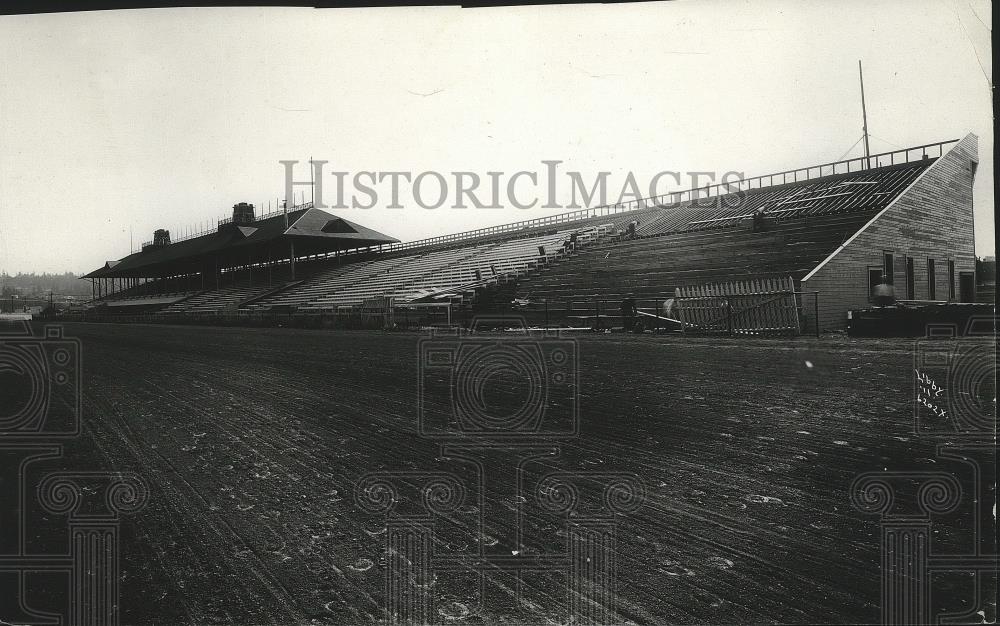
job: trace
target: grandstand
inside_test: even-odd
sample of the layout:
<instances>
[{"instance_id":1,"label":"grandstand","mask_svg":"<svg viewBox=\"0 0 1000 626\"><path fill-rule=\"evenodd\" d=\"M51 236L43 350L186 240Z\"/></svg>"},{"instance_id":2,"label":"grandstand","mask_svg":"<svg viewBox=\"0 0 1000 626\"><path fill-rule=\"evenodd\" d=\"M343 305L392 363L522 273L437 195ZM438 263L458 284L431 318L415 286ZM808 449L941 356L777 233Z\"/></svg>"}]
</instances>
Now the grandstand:
<instances>
[{"instance_id":1,"label":"grandstand","mask_svg":"<svg viewBox=\"0 0 1000 626\"><path fill-rule=\"evenodd\" d=\"M678 287L754 278L778 278L789 276L800 279L872 217L872 212L865 212L785 219L763 232L751 233L739 228L658 233L659 237L645 238L594 246L565 261L527 277L520 283L518 292L521 299L549 301L602 298L620 299L630 293L641 299L667 298Z\"/></svg>"},{"instance_id":2,"label":"grandstand","mask_svg":"<svg viewBox=\"0 0 1000 626\"><path fill-rule=\"evenodd\" d=\"M527 310L598 299L615 300L631 294L640 299L665 300L679 288L749 279L792 278L796 289L816 297L816 328L843 328L846 309L867 305L874 283L899 284L902 297L916 301L973 301L975 296L971 182L978 162L976 136L965 138L714 185L652 198L405 243L308 205L254 219L252 205L236 205L232 219L220 221L217 231L172 244L162 230L143 250L87 274L95 288L90 314L95 317L138 312L172 318L216 315L320 314L358 307L374 299L389 298L394 305L474 305L483 294L500 287Z\"/></svg>"}]
</instances>

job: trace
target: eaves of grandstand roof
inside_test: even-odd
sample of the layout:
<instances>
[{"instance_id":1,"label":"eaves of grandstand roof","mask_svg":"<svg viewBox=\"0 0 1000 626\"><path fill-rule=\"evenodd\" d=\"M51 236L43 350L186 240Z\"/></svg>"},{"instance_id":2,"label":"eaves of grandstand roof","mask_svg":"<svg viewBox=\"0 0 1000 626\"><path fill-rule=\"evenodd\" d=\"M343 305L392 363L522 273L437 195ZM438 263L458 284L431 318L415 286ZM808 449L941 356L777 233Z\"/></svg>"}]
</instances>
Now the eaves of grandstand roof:
<instances>
[{"instance_id":1,"label":"eaves of grandstand roof","mask_svg":"<svg viewBox=\"0 0 1000 626\"><path fill-rule=\"evenodd\" d=\"M357 244L362 246L392 243L398 243L399 240L388 236L363 226L338 217L319 209L307 209L294 223L290 222L290 226L283 234L293 237L307 237L312 240L323 239L336 240L348 242L364 242ZM373 241L378 243L373 244L369 243Z\"/></svg>"},{"instance_id":2,"label":"eaves of grandstand roof","mask_svg":"<svg viewBox=\"0 0 1000 626\"><path fill-rule=\"evenodd\" d=\"M83 276L80 278L93 278L106 276L110 276L112 268L113 268L121 262L119 261L107 261L102 267L95 270L90 273Z\"/></svg>"},{"instance_id":3,"label":"eaves of grandstand roof","mask_svg":"<svg viewBox=\"0 0 1000 626\"><path fill-rule=\"evenodd\" d=\"M342 250L395 243L399 240L315 208L306 208L288 212L288 228L285 228L285 215L278 215L244 226L226 225L217 232L134 253L117 261L110 261L100 268L84 276L85 278L124 277L147 277L184 269L193 269L212 259L227 261L252 259L257 262L279 242L295 241L297 246L301 243L310 253ZM277 253L286 252L283 245Z\"/></svg>"}]
</instances>

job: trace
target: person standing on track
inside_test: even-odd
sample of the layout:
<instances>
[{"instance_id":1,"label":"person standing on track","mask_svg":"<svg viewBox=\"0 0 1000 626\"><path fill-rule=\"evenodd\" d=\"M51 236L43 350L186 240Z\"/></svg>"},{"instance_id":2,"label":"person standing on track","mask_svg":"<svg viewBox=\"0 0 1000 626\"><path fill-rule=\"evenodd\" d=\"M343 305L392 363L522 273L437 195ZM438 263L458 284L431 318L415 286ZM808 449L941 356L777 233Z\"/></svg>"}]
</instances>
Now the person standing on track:
<instances>
[{"instance_id":1,"label":"person standing on track","mask_svg":"<svg viewBox=\"0 0 1000 626\"><path fill-rule=\"evenodd\" d=\"M620 308L625 332L632 332L637 316L637 308L633 293L630 293L622 300Z\"/></svg>"}]
</instances>

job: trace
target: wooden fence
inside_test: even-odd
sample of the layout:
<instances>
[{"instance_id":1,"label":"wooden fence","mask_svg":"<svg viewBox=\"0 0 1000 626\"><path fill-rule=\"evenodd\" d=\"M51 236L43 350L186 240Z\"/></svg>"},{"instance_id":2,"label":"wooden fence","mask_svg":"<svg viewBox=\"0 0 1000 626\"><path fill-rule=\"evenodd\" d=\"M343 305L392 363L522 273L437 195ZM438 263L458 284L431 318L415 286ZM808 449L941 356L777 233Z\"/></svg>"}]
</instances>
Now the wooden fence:
<instances>
[{"instance_id":1,"label":"wooden fence","mask_svg":"<svg viewBox=\"0 0 1000 626\"><path fill-rule=\"evenodd\" d=\"M676 288L674 305L685 332L738 335L798 335L801 330L794 282L791 277L780 279L758 279L692 287Z\"/></svg>"},{"instance_id":2,"label":"wooden fence","mask_svg":"<svg viewBox=\"0 0 1000 626\"><path fill-rule=\"evenodd\" d=\"M390 328L394 325L393 314L393 299L390 295L365 299L360 306L360 316L363 327L382 328Z\"/></svg>"}]
</instances>

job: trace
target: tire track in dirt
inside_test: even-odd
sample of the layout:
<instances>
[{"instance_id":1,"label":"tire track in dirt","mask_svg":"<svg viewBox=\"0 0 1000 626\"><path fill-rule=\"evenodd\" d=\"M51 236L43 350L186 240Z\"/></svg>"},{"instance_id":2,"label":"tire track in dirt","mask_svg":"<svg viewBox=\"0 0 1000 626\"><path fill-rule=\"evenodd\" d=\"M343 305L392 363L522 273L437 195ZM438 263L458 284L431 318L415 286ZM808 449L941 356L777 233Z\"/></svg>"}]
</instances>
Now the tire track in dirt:
<instances>
[{"instance_id":1,"label":"tire track in dirt","mask_svg":"<svg viewBox=\"0 0 1000 626\"><path fill-rule=\"evenodd\" d=\"M647 506L620 519L618 617L640 623L760 622L871 621L878 617L877 522L851 510L846 490L856 473L933 457L933 448L909 437L912 348L889 342L813 341L779 342L597 336L579 338L582 430L579 439L561 443L562 457L532 463L531 475L564 469L635 472L647 481ZM369 470L456 469L437 453L437 446L416 436L417 335L226 328L78 325L67 334L83 336L88 384L85 399L100 455L142 471L160 496L142 516L142 541L151 543L167 578L183 582L147 611L167 603L183 604L192 624L206 621L368 623L381 620L384 523L354 509L353 483ZM554 607L567 599L557 580L539 581L521 606L512 606L515 590L509 579L498 574L487 577L491 601L467 608L469 621L560 620ZM500 520L486 519L482 530L457 528L479 511L446 516L434 548L440 551L488 540L508 541L511 529ZM509 512L524 506L526 535L539 550L564 550L563 521L529 511L529 503L489 502ZM455 582L441 578L434 591L451 602Z\"/></svg>"},{"instance_id":2,"label":"tire track in dirt","mask_svg":"<svg viewBox=\"0 0 1000 626\"><path fill-rule=\"evenodd\" d=\"M172 514L168 518L173 525L172 550L182 546L188 554L188 559L171 559L173 572L187 570L190 578L203 579L211 574L210 564L217 568L220 563L225 565L225 571L241 573L227 576L227 585L236 585L243 590L237 594L241 600L238 614L249 620L272 612L278 606L292 622L302 618L295 611L288 590L272 577L268 566L259 560L255 563L237 560L229 549L219 549L219 546L245 546L239 535L225 520L210 514L211 505L203 493L185 477L185 472L162 451L164 441L152 445L146 434L137 432L112 406L106 406L103 414L115 417L101 421L103 425L124 450L118 449L119 457L128 452L132 464L141 470ZM202 607L198 596L185 592L194 601L186 605L192 612L192 620L197 623L223 618L228 614L215 609ZM160 391L159 397L168 400L173 407L190 409L176 395L151 381L129 376L141 386ZM273 601L269 603L258 601L263 595L269 595ZM179 579L181 589L187 586L184 579ZM201 555L190 548L208 552ZM248 605L256 605L257 611L252 611ZM118 374L126 374L128 370L122 368ZM213 598L200 598L209 601Z\"/></svg>"}]
</instances>

